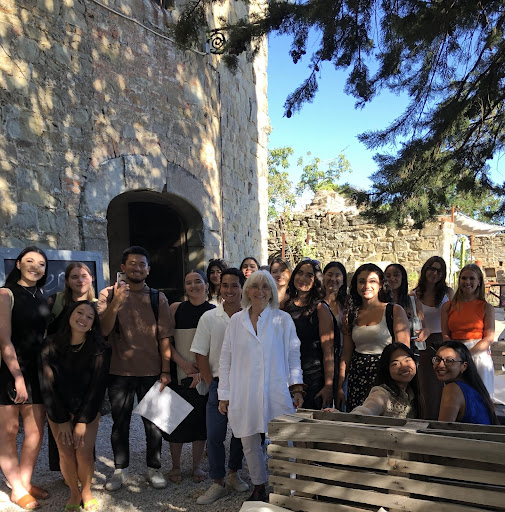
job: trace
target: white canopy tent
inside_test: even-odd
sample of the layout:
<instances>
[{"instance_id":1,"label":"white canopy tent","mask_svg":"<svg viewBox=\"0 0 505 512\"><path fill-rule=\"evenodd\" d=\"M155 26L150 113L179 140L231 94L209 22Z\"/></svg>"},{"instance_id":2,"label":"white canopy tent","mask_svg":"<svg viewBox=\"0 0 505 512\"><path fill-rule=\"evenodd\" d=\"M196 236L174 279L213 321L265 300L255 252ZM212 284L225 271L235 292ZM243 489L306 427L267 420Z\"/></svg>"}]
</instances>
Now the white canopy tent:
<instances>
[{"instance_id":1,"label":"white canopy tent","mask_svg":"<svg viewBox=\"0 0 505 512\"><path fill-rule=\"evenodd\" d=\"M470 217L459 212L454 212L454 230L455 234L459 234L471 236L493 235L494 234L505 231L505 226L489 224L475 220Z\"/></svg>"}]
</instances>

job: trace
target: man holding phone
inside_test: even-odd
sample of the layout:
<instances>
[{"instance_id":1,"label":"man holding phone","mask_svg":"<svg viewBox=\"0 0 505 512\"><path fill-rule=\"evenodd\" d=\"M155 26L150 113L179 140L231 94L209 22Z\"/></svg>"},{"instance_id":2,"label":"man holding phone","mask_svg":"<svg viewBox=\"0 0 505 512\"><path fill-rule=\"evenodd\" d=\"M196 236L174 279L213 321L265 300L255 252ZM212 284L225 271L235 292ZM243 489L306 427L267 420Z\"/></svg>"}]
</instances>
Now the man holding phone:
<instances>
[{"instance_id":1,"label":"man holding phone","mask_svg":"<svg viewBox=\"0 0 505 512\"><path fill-rule=\"evenodd\" d=\"M170 364L171 352L169 338L174 334L174 324L171 316L167 299L163 293L150 289L145 282L150 270L150 257L148 251L139 246L131 246L123 252L121 268L122 274L116 284L101 291L99 295L98 308L103 335L107 336L112 348L112 354L109 379L109 396L111 404L113 423L111 439L114 456L115 470L106 483L106 490L113 491L120 489L126 478L126 469L129 464L129 430L135 394L139 402L156 381L160 382L160 393L170 381ZM164 488L168 483L160 470L161 460L162 432L155 424L143 417L147 446L147 479L154 488ZM156 308L153 302L153 294L156 298Z\"/></svg>"}]
</instances>

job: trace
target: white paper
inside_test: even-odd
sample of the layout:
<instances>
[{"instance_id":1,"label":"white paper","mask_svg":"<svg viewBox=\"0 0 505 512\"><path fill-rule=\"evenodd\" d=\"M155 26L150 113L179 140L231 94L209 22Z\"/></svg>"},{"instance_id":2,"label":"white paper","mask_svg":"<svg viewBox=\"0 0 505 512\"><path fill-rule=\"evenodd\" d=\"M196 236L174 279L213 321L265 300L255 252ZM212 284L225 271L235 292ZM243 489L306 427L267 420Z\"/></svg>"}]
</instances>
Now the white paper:
<instances>
[{"instance_id":1,"label":"white paper","mask_svg":"<svg viewBox=\"0 0 505 512\"><path fill-rule=\"evenodd\" d=\"M160 394L159 389L161 384L158 380L151 388L133 411L133 413L138 414L151 421L164 432L171 434L176 428L189 414L193 410L193 406L168 387L165 387Z\"/></svg>"}]
</instances>

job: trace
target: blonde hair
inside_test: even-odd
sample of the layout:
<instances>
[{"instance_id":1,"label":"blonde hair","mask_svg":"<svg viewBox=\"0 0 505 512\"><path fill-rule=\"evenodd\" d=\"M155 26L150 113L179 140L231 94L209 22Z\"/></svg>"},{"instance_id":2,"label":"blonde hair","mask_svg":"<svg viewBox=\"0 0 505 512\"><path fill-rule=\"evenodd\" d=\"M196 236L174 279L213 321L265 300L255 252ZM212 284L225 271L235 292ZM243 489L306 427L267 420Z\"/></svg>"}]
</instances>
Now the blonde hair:
<instances>
[{"instance_id":1,"label":"blonde hair","mask_svg":"<svg viewBox=\"0 0 505 512\"><path fill-rule=\"evenodd\" d=\"M242 298L241 303L243 308L247 308L251 305L251 301L248 296L248 292L252 285L256 285L260 286L265 283L267 283L269 287L272 296L269 302L270 306L275 309L279 309L279 303L278 298L277 287L275 282L273 278L268 271L258 270L252 274L247 278L242 291Z\"/></svg>"},{"instance_id":2,"label":"blonde hair","mask_svg":"<svg viewBox=\"0 0 505 512\"><path fill-rule=\"evenodd\" d=\"M460 281L462 273L468 270L473 271L477 276L479 280L479 284L477 290L477 295L475 298L485 301L485 294L484 277L481 268L477 265L472 263L464 266L461 270L458 277L458 286L453 299L451 302L451 308L452 305L457 306L462 301L463 293L460 286Z\"/></svg>"}]
</instances>

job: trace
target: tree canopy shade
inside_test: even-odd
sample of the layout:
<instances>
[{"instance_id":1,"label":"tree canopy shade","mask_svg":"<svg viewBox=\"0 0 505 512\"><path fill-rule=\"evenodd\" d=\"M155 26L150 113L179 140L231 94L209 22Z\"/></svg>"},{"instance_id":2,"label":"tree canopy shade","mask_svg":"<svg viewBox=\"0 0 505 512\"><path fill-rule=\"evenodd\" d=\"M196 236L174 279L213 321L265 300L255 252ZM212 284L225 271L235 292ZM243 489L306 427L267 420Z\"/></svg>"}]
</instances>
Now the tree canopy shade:
<instances>
[{"instance_id":1,"label":"tree canopy shade","mask_svg":"<svg viewBox=\"0 0 505 512\"><path fill-rule=\"evenodd\" d=\"M382 131L364 133L359 138L370 150L398 143L400 150L394 155L376 155L379 171L372 175L373 186L371 191L348 190L358 201L368 206L366 215L379 222L401 223L409 215L417 225L446 209L454 191L471 194L489 191L504 197L505 185L491 183L487 161L504 149L505 70L505 2L489 0L312 0L296 2L270 0L260 14L254 14L231 25L222 20L227 42L222 48L228 63L233 66L239 54L247 50L255 52L255 43L269 33L285 34L292 37L290 56L295 63L307 54L309 35L317 37L318 45L310 45L310 75L285 99L285 113L289 117L316 96L322 63L327 62L348 73L345 92L355 97L357 107L363 107L384 89L409 95L410 103L402 115ZM188 4L176 31L180 44L188 44L200 35L196 27L205 22L205 11L215 0L197 0ZM505 214L505 203L501 199L498 214Z\"/></svg>"}]
</instances>

